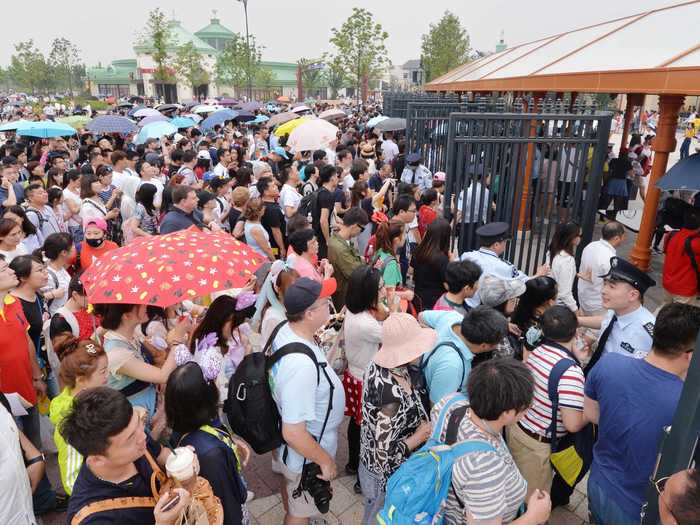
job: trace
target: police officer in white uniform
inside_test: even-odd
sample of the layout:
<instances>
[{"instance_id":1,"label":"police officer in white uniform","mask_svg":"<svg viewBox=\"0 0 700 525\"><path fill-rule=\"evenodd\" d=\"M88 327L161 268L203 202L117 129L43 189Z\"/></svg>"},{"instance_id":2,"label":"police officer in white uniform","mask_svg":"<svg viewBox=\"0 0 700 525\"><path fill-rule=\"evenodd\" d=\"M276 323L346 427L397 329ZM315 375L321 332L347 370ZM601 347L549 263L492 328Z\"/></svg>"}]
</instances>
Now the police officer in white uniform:
<instances>
[{"instance_id":1,"label":"police officer in white uniform","mask_svg":"<svg viewBox=\"0 0 700 525\"><path fill-rule=\"evenodd\" d=\"M524 282L530 279L528 275L522 272L509 262L501 258L506 248L506 242L510 237L509 233L510 225L505 222L492 222L484 225L476 229L476 233L479 238L481 249L463 253L460 259L474 262L481 268L482 272L481 280L487 275L492 275L506 280L517 279ZM466 299L467 305L471 308L478 307L481 303L478 289L473 297ZM542 265L538 270L535 277L547 275L549 271L548 265Z\"/></svg>"},{"instance_id":2,"label":"police officer in white uniform","mask_svg":"<svg viewBox=\"0 0 700 525\"><path fill-rule=\"evenodd\" d=\"M418 185L420 189L421 193L432 187L432 182L433 178L432 174L428 168L421 164L422 158L419 153L412 153L406 156L406 166L400 178L401 182Z\"/></svg>"},{"instance_id":3,"label":"police officer in white uniform","mask_svg":"<svg viewBox=\"0 0 700 525\"><path fill-rule=\"evenodd\" d=\"M592 368L602 355L612 352L639 359L646 357L652 347L655 316L642 305L645 291L656 284L653 279L629 262L619 257L612 257L610 261L611 269L603 278L602 305L608 310L605 316L579 318L580 325L601 330L596 349L586 367L586 372Z\"/></svg>"}]
</instances>

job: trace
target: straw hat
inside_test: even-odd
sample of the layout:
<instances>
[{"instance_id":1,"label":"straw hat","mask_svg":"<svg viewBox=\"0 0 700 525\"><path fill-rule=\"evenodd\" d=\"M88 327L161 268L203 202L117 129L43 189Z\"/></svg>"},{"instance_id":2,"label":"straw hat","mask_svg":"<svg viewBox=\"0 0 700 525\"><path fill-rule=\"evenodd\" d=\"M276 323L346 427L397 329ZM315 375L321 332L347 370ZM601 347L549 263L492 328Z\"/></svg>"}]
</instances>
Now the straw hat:
<instances>
[{"instance_id":1,"label":"straw hat","mask_svg":"<svg viewBox=\"0 0 700 525\"><path fill-rule=\"evenodd\" d=\"M437 334L433 329L421 327L416 319L408 313L393 313L383 322L382 331L382 344L379 350L375 355L373 360L378 365L385 368L395 368L409 363L434 347L437 339Z\"/></svg>"}]
</instances>

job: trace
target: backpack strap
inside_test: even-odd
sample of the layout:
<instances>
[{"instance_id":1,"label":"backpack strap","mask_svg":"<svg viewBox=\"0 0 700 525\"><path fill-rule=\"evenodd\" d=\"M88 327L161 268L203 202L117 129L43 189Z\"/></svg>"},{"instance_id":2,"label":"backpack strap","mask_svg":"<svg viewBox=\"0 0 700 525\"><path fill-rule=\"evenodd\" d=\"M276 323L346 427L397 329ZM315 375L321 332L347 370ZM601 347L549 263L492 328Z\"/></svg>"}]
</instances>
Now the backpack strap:
<instances>
[{"instance_id":1,"label":"backpack strap","mask_svg":"<svg viewBox=\"0 0 700 525\"><path fill-rule=\"evenodd\" d=\"M118 509L133 508L151 508L156 506L156 499L149 497L124 497L120 498L114 498L93 502L81 508L79 512L74 515L69 525L80 525L86 519L94 514Z\"/></svg>"},{"instance_id":2,"label":"backpack strap","mask_svg":"<svg viewBox=\"0 0 700 525\"><path fill-rule=\"evenodd\" d=\"M424 371L430 359L436 352L438 348L446 346L452 348L456 352L460 359L462 366L462 379L463 381L466 369L466 365L464 361L464 357L458 347L453 343L449 341L444 341L435 346L421 362L420 367L421 370Z\"/></svg>"},{"instance_id":3,"label":"backpack strap","mask_svg":"<svg viewBox=\"0 0 700 525\"><path fill-rule=\"evenodd\" d=\"M454 403L461 401L467 401L465 394L457 393L451 397L447 400L445 404L440 411L437 421L433 429L433 433L432 438L437 441L440 441L440 435L446 418L450 408Z\"/></svg>"},{"instance_id":4,"label":"backpack strap","mask_svg":"<svg viewBox=\"0 0 700 525\"><path fill-rule=\"evenodd\" d=\"M285 320L276 325L268 338L262 350L263 355L267 355L267 354L271 347L272 343L282 327L289 321Z\"/></svg>"},{"instance_id":5,"label":"backpack strap","mask_svg":"<svg viewBox=\"0 0 700 525\"><path fill-rule=\"evenodd\" d=\"M576 364L576 362L568 358L561 358L554 366L550 372L548 380L548 396L552 405L552 420L546 434L551 438L551 447L553 451L556 446L556 438L557 416L559 399L558 398L558 386L562 377L567 370Z\"/></svg>"},{"instance_id":6,"label":"backpack strap","mask_svg":"<svg viewBox=\"0 0 700 525\"><path fill-rule=\"evenodd\" d=\"M281 347L270 356L267 360L266 366L268 370L270 369L285 356L293 354L303 354L310 358L313 362L317 371L317 386L320 382L320 370L319 372L320 365L315 355L311 349L303 343L293 342ZM276 335L276 332L285 322L279 324L269 339L273 339L272 335Z\"/></svg>"},{"instance_id":7,"label":"backpack strap","mask_svg":"<svg viewBox=\"0 0 700 525\"><path fill-rule=\"evenodd\" d=\"M468 404L465 404L453 410L448 419L445 438L444 441L446 444L451 445L457 442L458 432L460 424L465 415L468 408L469 408Z\"/></svg>"},{"instance_id":8,"label":"backpack strap","mask_svg":"<svg viewBox=\"0 0 700 525\"><path fill-rule=\"evenodd\" d=\"M698 293L700 296L700 269L695 255L692 249L692 241L696 239L700 238L700 236L696 235L692 235L687 237L684 244L684 250L690 259L691 265L694 271L696 276Z\"/></svg>"}]
</instances>

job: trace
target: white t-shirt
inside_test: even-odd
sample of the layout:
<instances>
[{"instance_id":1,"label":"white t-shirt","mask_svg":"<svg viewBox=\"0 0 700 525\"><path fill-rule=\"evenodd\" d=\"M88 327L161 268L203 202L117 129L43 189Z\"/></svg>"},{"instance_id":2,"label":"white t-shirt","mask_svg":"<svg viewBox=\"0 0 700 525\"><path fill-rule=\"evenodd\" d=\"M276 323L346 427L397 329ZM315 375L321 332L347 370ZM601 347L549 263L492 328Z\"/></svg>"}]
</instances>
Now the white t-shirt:
<instances>
[{"instance_id":1,"label":"white t-shirt","mask_svg":"<svg viewBox=\"0 0 700 525\"><path fill-rule=\"evenodd\" d=\"M280 193L279 203L285 215L285 219L288 220L286 209L286 207L290 207L296 210L297 209L302 198L301 194L293 187L288 184L284 184Z\"/></svg>"},{"instance_id":2,"label":"white t-shirt","mask_svg":"<svg viewBox=\"0 0 700 525\"><path fill-rule=\"evenodd\" d=\"M42 292L52 291L60 288L64 288L64 294L61 296L47 301L50 315L53 316L59 308L65 304L68 299L68 289L71 278L70 274L63 268L56 270L47 266L49 276L47 286L41 289Z\"/></svg>"},{"instance_id":3,"label":"white t-shirt","mask_svg":"<svg viewBox=\"0 0 700 525\"><path fill-rule=\"evenodd\" d=\"M347 310L343 327L345 340L346 354L348 361L348 370L351 375L357 379L362 380L365 371L370 361L377 352L382 341L382 324L368 312L360 312L357 315Z\"/></svg>"},{"instance_id":4,"label":"white t-shirt","mask_svg":"<svg viewBox=\"0 0 700 525\"><path fill-rule=\"evenodd\" d=\"M4 256L5 261L8 265L15 257L22 255L27 255L29 252L26 246L21 242L14 250L10 251L0 250L0 254Z\"/></svg>"},{"instance_id":5,"label":"white t-shirt","mask_svg":"<svg viewBox=\"0 0 700 525\"><path fill-rule=\"evenodd\" d=\"M343 188L345 191L349 191L354 187L355 181L354 179L350 173L349 173L344 176L343 181Z\"/></svg>"},{"instance_id":6,"label":"white t-shirt","mask_svg":"<svg viewBox=\"0 0 700 525\"><path fill-rule=\"evenodd\" d=\"M390 139L382 141L381 147L383 154L385 162L391 162L399 153L398 147L394 141Z\"/></svg>"},{"instance_id":7,"label":"white t-shirt","mask_svg":"<svg viewBox=\"0 0 700 525\"><path fill-rule=\"evenodd\" d=\"M220 178L224 178L228 177L228 170L223 164L219 162L214 168L213 171L216 176Z\"/></svg>"},{"instance_id":8,"label":"white t-shirt","mask_svg":"<svg viewBox=\"0 0 700 525\"><path fill-rule=\"evenodd\" d=\"M67 188L63 189L63 196L64 200L63 207L67 214L69 210L66 201L72 202L80 208L81 202L80 196ZM81 222L77 216L73 216L66 222L67 226L73 227L77 227L81 226Z\"/></svg>"},{"instance_id":9,"label":"white t-shirt","mask_svg":"<svg viewBox=\"0 0 700 525\"><path fill-rule=\"evenodd\" d=\"M1 467L0 472L0 522L4 525L37 525L33 510L32 493L24 462L19 440L19 432L12 415L0 404L0 463Z\"/></svg>"},{"instance_id":10,"label":"white t-shirt","mask_svg":"<svg viewBox=\"0 0 700 525\"><path fill-rule=\"evenodd\" d=\"M310 358L302 354L293 354L284 357L271 368L270 381L273 397L277 405L283 423L294 424L305 422L307 431L318 440L327 411L331 392L328 380L322 371L318 375L316 366ZM338 428L344 419L345 397L342 383L331 367L325 367L325 371L334 387L331 411L319 445L333 458L337 450ZM272 345L273 352L289 343L296 342L304 344L314 352L318 363L327 363L325 356L319 347L313 342L305 340L296 334L288 323L280 329ZM297 473L302 472L303 457L292 448L283 446L278 449L278 459L282 461L284 450L288 450L286 465L290 471Z\"/></svg>"}]
</instances>

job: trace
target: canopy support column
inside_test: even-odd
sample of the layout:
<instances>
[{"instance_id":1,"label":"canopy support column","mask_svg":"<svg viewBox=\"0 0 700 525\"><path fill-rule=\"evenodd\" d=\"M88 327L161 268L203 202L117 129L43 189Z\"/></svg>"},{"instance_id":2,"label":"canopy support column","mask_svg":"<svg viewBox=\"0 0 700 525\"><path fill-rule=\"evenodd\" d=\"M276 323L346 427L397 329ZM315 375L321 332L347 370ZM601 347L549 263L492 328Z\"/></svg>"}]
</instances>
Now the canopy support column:
<instances>
[{"instance_id":1,"label":"canopy support column","mask_svg":"<svg viewBox=\"0 0 700 525\"><path fill-rule=\"evenodd\" d=\"M644 206L643 214L638 235L634 246L630 254L631 261L641 270L648 271L650 266L650 248L655 228L660 191L656 186L661 177L665 174L669 156L676 149L676 140L675 136L679 111L684 101L685 96L677 95L661 95L659 101L659 117L657 134L653 142L654 158Z\"/></svg>"},{"instance_id":2,"label":"canopy support column","mask_svg":"<svg viewBox=\"0 0 700 525\"><path fill-rule=\"evenodd\" d=\"M530 219L531 214L527 204L531 202L530 196L532 175L534 163L535 151L535 146L534 142L529 142L527 149L527 155L524 173L523 182L522 193L518 223L518 230L523 232L531 229ZM546 92L533 92L531 102L531 106L527 107L527 99L525 99L525 107L523 108L525 112L536 113L538 109L538 102L546 96ZM537 133L537 119L533 118L527 123L528 131L528 137L536 137Z\"/></svg>"},{"instance_id":3,"label":"canopy support column","mask_svg":"<svg viewBox=\"0 0 700 525\"><path fill-rule=\"evenodd\" d=\"M627 148L630 129L634 113L634 107L643 105L645 96L642 94L631 94L627 94L623 125L622 135L620 149Z\"/></svg>"}]
</instances>

